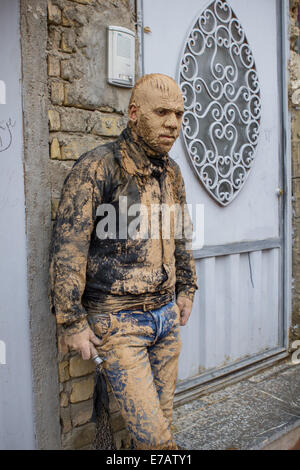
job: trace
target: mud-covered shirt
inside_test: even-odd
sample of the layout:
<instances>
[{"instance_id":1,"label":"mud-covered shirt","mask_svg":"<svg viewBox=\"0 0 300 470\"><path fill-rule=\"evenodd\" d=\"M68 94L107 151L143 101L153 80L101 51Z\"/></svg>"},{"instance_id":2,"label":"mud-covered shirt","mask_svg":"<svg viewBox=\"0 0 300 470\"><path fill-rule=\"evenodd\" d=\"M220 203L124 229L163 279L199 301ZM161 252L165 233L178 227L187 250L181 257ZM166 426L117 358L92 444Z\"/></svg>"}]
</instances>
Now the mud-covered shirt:
<instances>
[{"instance_id":1,"label":"mud-covered shirt","mask_svg":"<svg viewBox=\"0 0 300 470\"><path fill-rule=\"evenodd\" d=\"M185 230L179 231L183 236L176 235L178 227L177 212L170 210L167 219L162 219L163 207L181 207L183 220L187 220L188 214L184 208L186 201L184 184L179 167L167 154L156 156L128 126L116 141L98 147L82 155L75 163L64 183L53 232L50 254L50 298L51 308L57 319L70 333L79 331L87 326L87 312L85 306L89 301L97 303L101 312L115 312L125 309L133 309L141 305L147 310L161 307L180 294L192 299L197 288L194 260ZM168 229L168 217L173 221Z\"/></svg>"}]
</instances>

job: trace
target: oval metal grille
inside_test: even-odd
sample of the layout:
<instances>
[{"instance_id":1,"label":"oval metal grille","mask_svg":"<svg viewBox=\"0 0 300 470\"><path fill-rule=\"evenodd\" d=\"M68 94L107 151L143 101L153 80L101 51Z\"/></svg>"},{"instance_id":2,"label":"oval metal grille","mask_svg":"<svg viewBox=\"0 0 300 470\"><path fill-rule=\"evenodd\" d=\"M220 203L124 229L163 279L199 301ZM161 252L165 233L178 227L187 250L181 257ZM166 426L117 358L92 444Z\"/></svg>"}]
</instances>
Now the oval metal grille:
<instances>
[{"instance_id":1,"label":"oval metal grille","mask_svg":"<svg viewBox=\"0 0 300 470\"><path fill-rule=\"evenodd\" d=\"M197 19L187 39L180 67L180 86L184 96L185 108L182 127L185 144L192 163L201 182L212 197L223 206L228 205L237 196L244 184L251 168L254 158L258 140L260 126L261 106L259 83L254 59L243 28L231 7L225 0L214 0Z\"/></svg>"}]
</instances>

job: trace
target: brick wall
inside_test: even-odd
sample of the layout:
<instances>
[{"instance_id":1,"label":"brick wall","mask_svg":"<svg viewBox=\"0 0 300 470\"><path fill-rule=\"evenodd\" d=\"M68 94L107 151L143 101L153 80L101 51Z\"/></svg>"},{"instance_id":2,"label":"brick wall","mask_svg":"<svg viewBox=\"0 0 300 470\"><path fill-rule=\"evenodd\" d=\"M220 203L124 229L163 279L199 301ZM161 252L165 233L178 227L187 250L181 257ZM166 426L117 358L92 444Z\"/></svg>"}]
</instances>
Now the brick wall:
<instances>
[{"instance_id":1,"label":"brick wall","mask_svg":"<svg viewBox=\"0 0 300 470\"><path fill-rule=\"evenodd\" d=\"M126 113L131 90L114 87L107 84L106 77L106 25L120 25L135 31L135 20L130 0L48 0L48 46L47 51L49 99L50 104L48 112L50 137L49 146L52 204L52 218L54 220L64 179L77 158L83 153L118 136L126 124ZM62 440L62 447L66 449L80 449L89 448L94 438L95 425L90 422L95 368L93 361L83 361L75 352L70 352L63 342L62 331L57 329L60 394L60 409ZM117 448L128 447L129 441L123 421L118 412L116 402L110 396L111 416L113 429Z\"/></svg>"},{"instance_id":2,"label":"brick wall","mask_svg":"<svg viewBox=\"0 0 300 470\"><path fill-rule=\"evenodd\" d=\"M291 341L296 339L300 339L300 59L298 37L299 39L299 30L297 21L299 4L299 0L290 0L290 14L291 20L290 35L291 55L289 67L290 78L289 91L289 102L292 120L292 181L293 203L293 250L292 254L293 260L292 270L293 282L292 327L291 325L290 336Z\"/></svg>"}]
</instances>

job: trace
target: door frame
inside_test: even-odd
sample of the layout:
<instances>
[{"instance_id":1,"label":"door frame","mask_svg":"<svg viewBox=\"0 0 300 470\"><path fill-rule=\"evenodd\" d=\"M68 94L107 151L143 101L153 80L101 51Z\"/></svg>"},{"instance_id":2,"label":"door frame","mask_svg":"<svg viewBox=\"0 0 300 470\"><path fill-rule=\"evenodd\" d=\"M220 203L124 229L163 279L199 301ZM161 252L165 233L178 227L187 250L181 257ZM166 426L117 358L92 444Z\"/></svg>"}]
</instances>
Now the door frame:
<instances>
[{"instance_id":1,"label":"door frame","mask_svg":"<svg viewBox=\"0 0 300 470\"><path fill-rule=\"evenodd\" d=\"M288 357L289 337L289 328L291 323L292 305L292 186L291 157L291 114L288 108L288 85L289 81L288 64L290 52L289 27L289 0L277 0L278 16L281 20L279 27L280 40L278 53L280 58L278 62L282 64L278 86L280 87L281 105L280 115L281 119L281 147L279 151L281 158L281 174L279 179L283 192L279 206L279 238L253 242L243 242L214 246L207 246L200 250L195 250L193 254L195 259L199 259L203 257L245 252L277 247L281 249L279 279L281 290L279 297L279 315L281 322L279 329L279 336L282 346L277 347L270 351L247 358L234 365L232 364L217 370L210 371L183 381L177 384L174 403L179 405L200 395L247 377ZM136 0L137 19L138 63L139 76L144 75L144 17L143 0Z\"/></svg>"}]
</instances>

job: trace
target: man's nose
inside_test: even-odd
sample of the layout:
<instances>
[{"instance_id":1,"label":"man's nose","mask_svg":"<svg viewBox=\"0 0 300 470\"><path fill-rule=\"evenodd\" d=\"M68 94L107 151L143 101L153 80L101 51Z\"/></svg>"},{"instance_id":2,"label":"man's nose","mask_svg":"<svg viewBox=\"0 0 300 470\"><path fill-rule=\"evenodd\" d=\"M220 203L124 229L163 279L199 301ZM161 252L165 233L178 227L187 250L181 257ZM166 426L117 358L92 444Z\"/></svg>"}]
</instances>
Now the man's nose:
<instances>
[{"instance_id":1,"label":"man's nose","mask_svg":"<svg viewBox=\"0 0 300 470\"><path fill-rule=\"evenodd\" d=\"M175 113L170 113L168 116L166 121L165 122L165 126L168 127L175 129L177 128L178 124L177 119Z\"/></svg>"}]
</instances>

